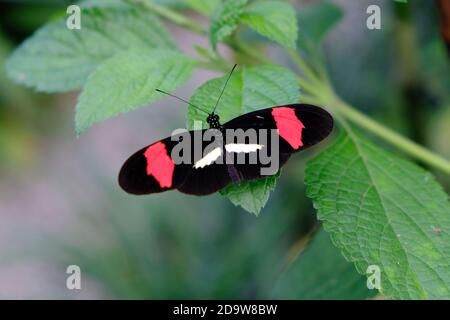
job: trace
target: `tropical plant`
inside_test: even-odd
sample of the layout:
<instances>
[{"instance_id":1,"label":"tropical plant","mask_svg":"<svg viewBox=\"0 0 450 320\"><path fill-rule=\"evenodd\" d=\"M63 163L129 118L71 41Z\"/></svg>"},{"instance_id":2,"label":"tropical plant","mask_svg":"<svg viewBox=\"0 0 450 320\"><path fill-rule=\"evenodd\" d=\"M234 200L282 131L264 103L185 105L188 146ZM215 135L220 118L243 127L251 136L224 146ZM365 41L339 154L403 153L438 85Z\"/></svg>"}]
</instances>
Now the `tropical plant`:
<instances>
[{"instance_id":1,"label":"tropical plant","mask_svg":"<svg viewBox=\"0 0 450 320\"><path fill-rule=\"evenodd\" d=\"M339 84L331 80L320 42L344 14L339 7L328 1L322 1L297 12L295 7L286 1L263 0L259 1L231 0L180 1L174 6L161 1L143 0L119 0L111 1L89 0L80 2L82 9L82 30L68 30L65 17L46 24L16 49L6 63L8 76L18 83L42 92L52 93L82 90L77 102L75 116L75 131L78 136L97 123L147 105L164 97L155 88L172 92L184 84L191 76L194 69L199 68L227 73L236 61L240 67L231 79L217 110L223 122L250 111L272 106L300 102L323 106L332 113L337 123L338 137L332 137L333 143L306 164L305 179L308 197L313 201L318 217L345 259L354 263L358 272L363 275L374 265L381 269L381 293L390 298L410 299L433 298L450 298L450 206L447 195L427 168L450 175L450 162L359 110L337 94ZM233 203L256 215L264 207L277 184L278 175L245 183L240 186L230 185L220 192ZM210 47L192 44L198 55L190 56L180 50L164 22L168 22L209 39ZM207 81L194 92L190 101L211 111L226 77L222 76ZM332 248L328 237L322 230L313 240L301 264L294 267L300 271L319 258L313 247ZM276 43L289 57L297 72L267 56L263 49L270 43ZM209 18L209 27L182 13L176 8L189 9ZM187 113L187 127L191 128L195 120L204 121L204 115L189 107ZM347 268L343 256L330 254L333 264ZM221 52L225 46L232 51L234 61L223 56ZM369 297L364 288L359 288L354 297ZM283 297L283 289L279 287L276 291Z\"/></svg>"}]
</instances>

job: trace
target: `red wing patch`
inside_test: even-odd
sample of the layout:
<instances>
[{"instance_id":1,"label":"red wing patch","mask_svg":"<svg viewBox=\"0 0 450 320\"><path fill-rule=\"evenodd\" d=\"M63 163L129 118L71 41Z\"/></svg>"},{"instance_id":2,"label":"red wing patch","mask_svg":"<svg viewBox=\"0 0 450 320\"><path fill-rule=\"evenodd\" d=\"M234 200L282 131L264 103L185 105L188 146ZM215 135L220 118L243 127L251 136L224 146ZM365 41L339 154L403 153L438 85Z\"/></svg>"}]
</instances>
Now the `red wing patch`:
<instances>
[{"instance_id":1,"label":"red wing patch","mask_svg":"<svg viewBox=\"0 0 450 320\"><path fill-rule=\"evenodd\" d=\"M277 129L278 134L291 145L294 149L298 149L299 147L303 146L302 137L302 130L304 127L303 123L298 119L295 113L294 109L287 107L278 107L272 109L272 115L276 123Z\"/></svg>"},{"instance_id":2,"label":"red wing patch","mask_svg":"<svg viewBox=\"0 0 450 320\"><path fill-rule=\"evenodd\" d=\"M152 175L156 179L162 189L165 187L170 188L172 185L172 181L175 165L174 163L167 153L165 144L161 142L158 142L148 147L144 153L147 161L147 166L146 170L148 175Z\"/></svg>"}]
</instances>

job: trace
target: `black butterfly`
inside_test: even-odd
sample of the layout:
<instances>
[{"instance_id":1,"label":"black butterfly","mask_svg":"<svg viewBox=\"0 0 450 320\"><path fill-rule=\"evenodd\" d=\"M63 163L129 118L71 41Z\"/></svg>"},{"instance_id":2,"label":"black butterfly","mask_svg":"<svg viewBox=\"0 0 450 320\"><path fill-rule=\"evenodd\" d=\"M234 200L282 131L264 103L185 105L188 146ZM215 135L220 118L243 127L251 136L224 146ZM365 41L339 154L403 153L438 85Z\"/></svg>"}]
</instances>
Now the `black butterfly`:
<instances>
[{"instance_id":1,"label":"black butterfly","mask_svg":"<svg viewBox=\"0 0 450 320\"><path fill-rule=\"evenodd\" d=\"M206 120L210 128L216 132L211 142L201 140L199 147L202 151L197 155L194 140L211 129L188 131L156 142L138 151L125 162L119 174L119 184L126 192L139 195L157 193L169 190L176 189L183 193L195 195L207 195L218 191L232 182L239 185L242 180L251 180L265 177L267 173L263 173L263 169L267 168L267 164L262 162L263 154L269 159L274 159L278 165L276 169L281 168L285 164L292 154L316 144L328 136L333 129L333 119L329 113L323 109L316 106L305 104L294 104L274 107L251 112L238 117L222 125L219 116L214 111L222 95L226 85L236 65L235 64L230 74L212 112L208 114ZM262 132L276 132L276 140L258 137L255 140L246 135L243 140L227 139L229 132L248 132L250 128ZM173 151L181 150L178 155L188 160L182 163L175 161ZM189 148L180 148L182 142ZM160 92L172 95L163 91L157 90ZM249 158L255 156L252 162ZM240 156L241 161L235 161ZM201 109L191 104L194 108Z\"/></svg>"}]
</instances>

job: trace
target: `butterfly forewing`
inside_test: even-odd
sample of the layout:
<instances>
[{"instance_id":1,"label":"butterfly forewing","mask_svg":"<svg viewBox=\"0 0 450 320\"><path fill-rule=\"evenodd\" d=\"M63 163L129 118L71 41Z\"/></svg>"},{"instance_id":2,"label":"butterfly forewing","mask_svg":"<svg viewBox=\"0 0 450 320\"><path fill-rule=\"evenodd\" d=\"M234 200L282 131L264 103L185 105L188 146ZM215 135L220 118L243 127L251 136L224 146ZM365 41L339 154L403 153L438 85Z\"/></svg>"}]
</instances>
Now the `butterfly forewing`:
<instances>
[{"instance_id":1,"label":"butterfly forewing","mask_svg":"<svg viewBox=\"0 0 450 320\"><path fill-rule=\"evenodd\" d=\"M240 128L245 129L249 128L262 129L275 129L281 133L283 130L285 135L290 135L290 143L286 138L280 137L280 153L291 153L303 150L316 144L324 139L329 135L333 128L333 118L328 112L319 107L307 104L292 104L259 110L242 115L225 123L224 127L232 129L236 129ZM294 122L292 126L292 130L288 130L289 122ZM300 137L301 145L297 143ZM297 119L292 119L294 115Z\"/></svg>"}]
</instances>

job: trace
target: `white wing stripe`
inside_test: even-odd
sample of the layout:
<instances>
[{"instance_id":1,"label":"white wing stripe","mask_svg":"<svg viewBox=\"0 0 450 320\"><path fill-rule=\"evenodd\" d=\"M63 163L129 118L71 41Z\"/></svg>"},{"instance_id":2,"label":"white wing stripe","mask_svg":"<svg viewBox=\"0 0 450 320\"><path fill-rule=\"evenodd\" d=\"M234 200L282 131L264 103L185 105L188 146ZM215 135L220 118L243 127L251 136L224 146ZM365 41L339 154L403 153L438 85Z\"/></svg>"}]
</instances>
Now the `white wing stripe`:
<instances>
[{"instance_id":1,"label":"white wing stripe","mask_svg":"<svg viewBox=\"0 0 450 320\"><path fill-rule=\"evenodd\" d=\"M195 169L202 168L208 165L210 165L219 158L222 154L222 149L218 147L217 147L207 154L202 158L195 163L194 166Z\"/></svg>"},{"instance_id":2,"label":"white wing stripe","mask_svg":"<svg viewBox=\"0 0 450 320\"><path fill-rule=\"evenodd\" d=\"M229 144L225 145L226 152L234 152L239 153L243 152L246 153L255 152L262 149L263 145L253 144Z\"/></svg>"}]
</instances>

